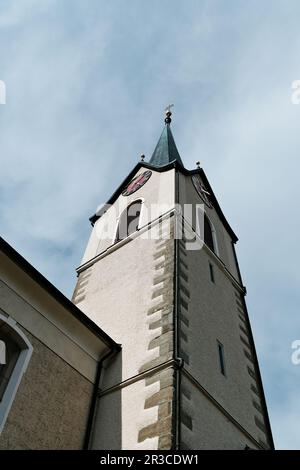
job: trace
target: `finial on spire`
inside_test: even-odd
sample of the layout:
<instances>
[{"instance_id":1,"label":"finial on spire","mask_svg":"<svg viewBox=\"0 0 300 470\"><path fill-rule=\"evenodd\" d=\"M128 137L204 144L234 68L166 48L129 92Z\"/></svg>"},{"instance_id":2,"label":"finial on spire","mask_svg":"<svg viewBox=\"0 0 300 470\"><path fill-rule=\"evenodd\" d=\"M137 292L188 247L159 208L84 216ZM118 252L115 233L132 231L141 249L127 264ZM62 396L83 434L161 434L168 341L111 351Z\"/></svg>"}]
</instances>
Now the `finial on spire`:
<instances>
[{"instance_id":1,"label":"finial on spire","mask_svg":"<svg viewBox=\"0 0 300 470\"><path fill-rule=\"evenodd\" d=\"M165 122L166 124L170 124L171 122L171 114L172 116L171 108L174 107L174 104L169 104L165 109L165 113L166 117L165 118Z\"/></svg>"},{"instance_id":2,"label":"finial on spire","mask_svg":"<svg viewBox=\"0 0 300 470\"><path fill-rule=\"evenodd\" d=\"M145 157L145 156L143 153L140 158L142 162L144 161Z\"/></svg>"},{"instance_id":3,"label":"finial on spire","mask_svg":"<svg viewBox=\"0 0 300 470\"><path fill-rule=\"evenodd\" d=\"M174 105L171 104L165 109L166 113L165 123L166 123L150 160L148 164L155 166L162 167L176 161L180 166L184 167L183 163L180 156L173 137L169 123L171 122L171 109Z\"/></svg>"},{"instance_id":4,"label":"finial on spire","mask_svg":"<svg viewBox=\"0 0 300 470\"><path fill-rule=\"evenodd\" d=\"M197 161L196 163L197 169L200 169L200 161Z\"/></svg>"}]
</instances>

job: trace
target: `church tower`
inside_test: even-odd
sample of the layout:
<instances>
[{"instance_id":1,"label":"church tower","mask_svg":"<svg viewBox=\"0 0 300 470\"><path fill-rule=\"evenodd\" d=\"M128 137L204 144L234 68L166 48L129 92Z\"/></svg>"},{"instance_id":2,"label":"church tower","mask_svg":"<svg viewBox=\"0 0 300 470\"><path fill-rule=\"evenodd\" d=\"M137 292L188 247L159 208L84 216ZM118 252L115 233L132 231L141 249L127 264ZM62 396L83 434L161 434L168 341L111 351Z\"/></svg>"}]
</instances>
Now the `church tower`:
<instances>
[{"instance_id":1,"label":"church tower","mask_svg":"<svg viewBox=\"0 0 300 470\"><path fill-rule=\"evenodd\" d=\"M78 270L78 279L73 298L74 303L121 345L121 351L105 361L101 374L88 447L94 449L273 449L273 442L255 348L245 301L246 290L242 282L234 246L238 239L224 216L202 167L191 171L185 168L178 151L170 128L172 112L167 108L164 128L150 161L146 163L143 157L105 205L90 219L93 229L81 264Z\"/></svg>"}]
</instances>

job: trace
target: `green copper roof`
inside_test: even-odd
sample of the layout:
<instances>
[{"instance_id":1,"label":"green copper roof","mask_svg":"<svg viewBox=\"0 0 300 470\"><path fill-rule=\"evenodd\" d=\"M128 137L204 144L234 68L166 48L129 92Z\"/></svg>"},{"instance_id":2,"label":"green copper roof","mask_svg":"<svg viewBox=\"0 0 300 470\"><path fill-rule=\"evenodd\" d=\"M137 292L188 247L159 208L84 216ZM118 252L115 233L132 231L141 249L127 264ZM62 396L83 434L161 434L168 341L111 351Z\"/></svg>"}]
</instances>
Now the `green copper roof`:
<instances>
[{"instance_id":1,"label":"green copper roof","mask_svg":"<svg viewBox=\"0 0 300 470\"><path fill-rule=\"evenodd\" d=\"M184 166L176 146L170 127L169 123L166 123L149 163L150 164L159 167L164 166L176 160L179 163Z\"/></svg>"}]
</instances>

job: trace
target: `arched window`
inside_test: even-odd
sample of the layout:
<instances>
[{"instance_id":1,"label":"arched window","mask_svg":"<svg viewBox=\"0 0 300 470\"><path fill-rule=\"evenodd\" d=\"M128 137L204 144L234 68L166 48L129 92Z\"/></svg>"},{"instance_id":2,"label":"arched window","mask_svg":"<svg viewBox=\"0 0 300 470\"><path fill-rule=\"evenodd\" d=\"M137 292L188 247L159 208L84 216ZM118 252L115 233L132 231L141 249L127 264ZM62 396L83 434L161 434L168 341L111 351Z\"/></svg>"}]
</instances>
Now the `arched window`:
<instances>
[{"instance_id":1,"label":"arched window","mask_svg":"<svg viewBox=\"0 0 300 470\"><path fill-rule=\"evenodd\" d=\"M196 216L196 230L203 244L203 241L210 249L212 251L219 257L219 253L217 236L216 231L213 224L202 207L198 208Z\"/></svg>"},{"instance_id":2,"label":"arched window","mask_svg":"<svg viewBox=\"0 0 300 470\"><path fill-rule=\"evenodd\" d=\"M126 238L137 230L138 230L139 222L141 212L142 200L137 200L130 204L122 213L119 219L115 242L121 241Z\"/></svg>"},{"instance_id":3,"label":"arched window","mask_svg":"<svg viewBox=\"0 0 300 470\"><path fill-rule=\"evenodd\" d=\"M33 348L22 330L18 327L13 319L5 316L0 313L0 433L1 433L21 379L26 369L32 353Z\"/></svg>"}]
</instances>

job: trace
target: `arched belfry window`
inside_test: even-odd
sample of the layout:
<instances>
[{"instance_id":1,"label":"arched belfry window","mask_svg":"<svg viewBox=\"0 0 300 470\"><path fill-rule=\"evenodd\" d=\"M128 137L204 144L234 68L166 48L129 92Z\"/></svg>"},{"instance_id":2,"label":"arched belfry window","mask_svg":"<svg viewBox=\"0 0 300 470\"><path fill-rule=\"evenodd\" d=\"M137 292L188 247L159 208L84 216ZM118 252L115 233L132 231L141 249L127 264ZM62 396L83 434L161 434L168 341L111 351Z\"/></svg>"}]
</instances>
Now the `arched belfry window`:
<instances>
[{"instance_id":1,"label":"arched belfry window","mask_svg":"<svg viewBox=\"0 0 300 470\"><path fill-rule=\"evenodd\" d=\"M136 200L129 205L122 213L119 219L116 236L115 242L121 241L129 236L137 230L138 230L141 211L142 205L142 200Z\"/></svg>"},{"instance_id":2,"label":"arched belfry window","mask_svg":"<svg viewBox=\"0 0 300 470\"><path fill-rule=\"evenodd\" d=\"M205 213L204 215L204 241L207 246L214 252L215 252L214 240L212 227L210 222L209 219Z\"/></svg>"}]
</instances>

